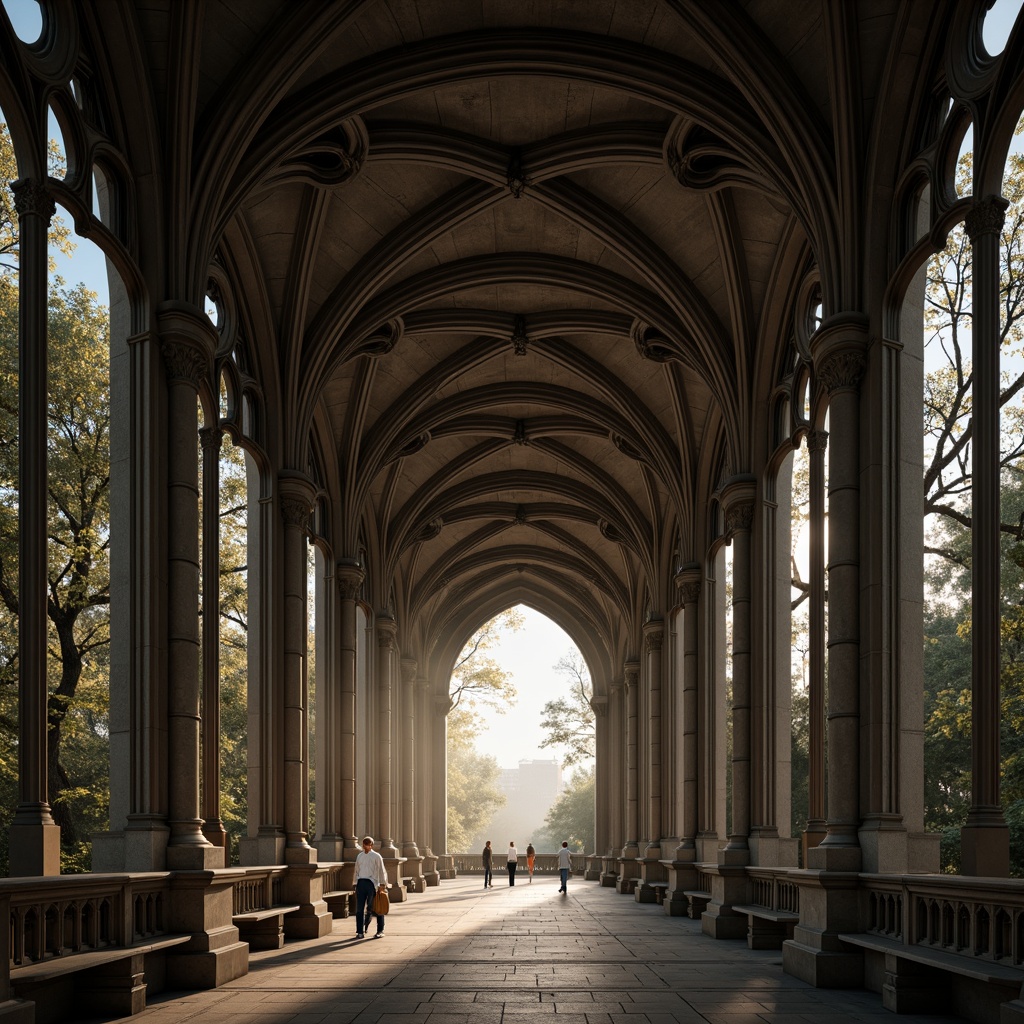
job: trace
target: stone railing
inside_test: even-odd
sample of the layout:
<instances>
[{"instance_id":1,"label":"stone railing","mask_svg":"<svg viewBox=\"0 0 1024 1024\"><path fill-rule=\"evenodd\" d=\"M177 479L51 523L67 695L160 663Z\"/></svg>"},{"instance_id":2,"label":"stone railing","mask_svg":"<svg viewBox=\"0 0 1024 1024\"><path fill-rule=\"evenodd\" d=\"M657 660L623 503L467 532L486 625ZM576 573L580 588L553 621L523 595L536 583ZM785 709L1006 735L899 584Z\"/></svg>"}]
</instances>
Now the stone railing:
<instances>
[{"instance_id":1,"label":"stone railing","mask_svg":"<svg viewBox=\"0 0 1024 1024\"><path fill-rule=\"evenodd\" d=\"M451 855L454 861L457 874L483 874L482 854L457 854ZM536 854L534 874L558 876L557 854ZM571 871L574 876L582 876L587 866L587 854L574 852L571 856ZM496 850L493 859L493 870L495 874L506 871L506 859L504 850ZM526 854L520 850L517 871L517 877L527 871Z\"/></svg>"},{"instance_id":2,"label":"stone railing","mask_svg":"<svg viewBox=\"0 0 1024 1024\"><path fill-rule=\"evenodd\" d=\"M1024 966L1024 880L999 880L949 875L874 876L862 876L862 884L868 895L866 932L909 944L1016 967Z\"/></svg>"},{"instance_id":3,"label":"stone railing","mask_svg":"<svg viewBox=\"0 0 1024 1024\"><path fill-rule=\"evenodd\" d=\"M232 887L232 915L248 913L268 909L282 903L281 894L282 882L287 869L283 866L238 868L244 875L234 881Z\"/></svg>"},{"instance_id":4,"label":"stone railing","mask_svg":"<svg viewBox=\"0 0 1024 1024\"><path fill-rule=\"evenodd\" d=\"M771 910L799 914L799 890L796 884L788 878L790 868L770 868L748 867L747 874L751 881L751 904Z\"/></svg>"},{"instance_id":5,"label":"stone railing","mask_svg":"<svg viewBox=\"0 0 1024 1024\"><path fill-rule=\"evenodd\" d=\"M0 892L9 900L10 932L9 969L90 950L126 947L166 934L165 915L167 910L170 872L130 874L88 874L26 879L7 879L0 881Z\"/></svg>"}]
</instances>

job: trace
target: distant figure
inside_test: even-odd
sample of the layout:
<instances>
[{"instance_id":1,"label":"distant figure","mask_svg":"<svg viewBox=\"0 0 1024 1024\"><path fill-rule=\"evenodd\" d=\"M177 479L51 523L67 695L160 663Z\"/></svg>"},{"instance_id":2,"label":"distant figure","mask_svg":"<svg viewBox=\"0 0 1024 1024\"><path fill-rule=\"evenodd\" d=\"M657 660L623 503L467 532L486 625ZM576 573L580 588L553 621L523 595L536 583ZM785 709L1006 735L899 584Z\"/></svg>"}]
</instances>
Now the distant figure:
<instances>
[{"instance_id":1,"label":"distant figure","mask_svg":"<svg viewBox=\"0 0 1024 1024\"><path fill-rule=\"evenodd\" d=\"M484 887L493 887L492 880L492 860L493 856L492 843L488 839L482 852L482 859L484 871Z\"/></svg>"},{"instance_id":2,"label":"distant figure","mask_svg":"<svg viewBox=\"0 0 1024 1024\"><path fill-rule=\"evenodd\" d=\"M563 840L561 848L558 853L558 865L561 883L561 888L557 891L567 894L567 882L571 865L571 860L567 842Z\"/></svg>"},{"instance_id":3,"label":"distant figure","mask_svg":"<svg viewBox=\"0 0 1024 1024\"><path fill-rule=\"evenodd\" d=\"M528 872L529 872L529 880L531 884L534 871L535 858L536 852L534 847L531 842L527 847L526 851Z\"/></svg>"},{"instance_id":4,"label":"distant figure","mask_svg":"<svg viewBox=\"0 0 1024 1024\"><path fill-rule=\"evenodd\" d=\"M518 859L518 855L514 841L510 841L509 848L507 854L507 867L509 878L509 886L515 886L515 875Z\"/></svg>"},{"instance_id":5,"label":"distant figure","mask_svg":"<svg viewBox=\"0 0 1024 1024\"><path fill-rule=\"evenodd\" d=\"M387 878L383 858L373 847L374 839L366 835L362 840L362 850L356 857L355 865L357 909L356 914L356 937L361 939L368 930L372 914L373 902L377 889L387 885ZM376 915L376 938L383 937L385 919L382 915Z\"/></svg>"}]
</instances>

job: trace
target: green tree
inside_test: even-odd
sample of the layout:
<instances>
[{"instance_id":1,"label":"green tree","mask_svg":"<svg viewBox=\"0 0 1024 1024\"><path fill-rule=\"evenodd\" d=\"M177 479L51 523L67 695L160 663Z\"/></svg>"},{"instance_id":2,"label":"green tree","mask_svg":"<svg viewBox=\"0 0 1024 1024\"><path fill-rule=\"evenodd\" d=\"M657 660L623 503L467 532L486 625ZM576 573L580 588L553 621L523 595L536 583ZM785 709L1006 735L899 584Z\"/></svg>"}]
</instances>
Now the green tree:
<instances>
[{"instance_id":1,"label":"green tree","mask_svg":"<svg viewBox=\"0 0 1024 1024\"><path fill-rule=\"evenodd\" d=\"M475 740L479 732L474 715L463 708L449 712L447 724L447 850L451 852L468 852L470 840L488 825L497 809L505 804L506 799L497 786L500 769L496 759L477 750Z\"/></svg>"},{"instance_id":2,"label":"green tree","mask_svg":"<svg viewBox=\"0 0 1024 1024\"><path fill-rule=\"evenodd\" d=\"M524 619L518 608L510 608L487 622L472 636L460 653L452 673L449 688L449 712L447 718L447 850L455 852L465 852L472 837L488 825L496 809L506 802L497 785L500 769L495 758L476 750L475 741L480 732L479 710L482 705L501 714L517 700L511 674L502 668L495 654L504 633L521 629Z\"/></svg>"},{"instance_id":3,"label":"green tree","mask_svg":"<svg viewBox=\"0 0 1024 1024\"><path fill-rule=\"evenodd\" d=\"M568 785L547 814L541 841L557 849L565 840L573 852L595 852L595 810L596 776L595 769L592 765L587 768L578 768L573 774Z\"/></svg>"},{"instance_id":4,"label":"green tree","mask_svg":"<svg viewBox=\"0 0 1024 1024\"><path fill-rule=\"evenodd\" d=\"M586 663L578 650L573 648L553 666L568 682L569 690L568 694L548 702L543 706L541 724L548 734L540 746L544 748L551 747L564 748L566 752L563 759L563 766L568 767L593 759L596 754L595 716L591 703L593 691Z\"/></svg>"}]
</instances>

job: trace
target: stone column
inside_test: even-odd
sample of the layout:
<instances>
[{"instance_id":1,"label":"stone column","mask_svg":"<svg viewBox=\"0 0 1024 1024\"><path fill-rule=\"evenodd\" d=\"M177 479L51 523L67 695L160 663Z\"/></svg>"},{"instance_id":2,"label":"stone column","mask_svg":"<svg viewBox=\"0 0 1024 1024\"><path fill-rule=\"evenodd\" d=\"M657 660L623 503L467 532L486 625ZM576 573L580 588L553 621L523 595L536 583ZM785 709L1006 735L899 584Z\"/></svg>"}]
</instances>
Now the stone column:
<instances>
[{"instance_id":1,"label":"stone column","mask_svg":"<svg viewBox=\"0 0 1024 1024\"><path fill-rule=\"evenodd\" d=\"M401 664L402 684L401 705L401 768L402 772L401 797L401 815L402 855L405 860L403 877L410 892L424 892L425 882L422 871L422 858L416 842L416 760L417 746L415 732L416 708L416 659L402 657Z\"/></svg>"},{"instance_id":2,"label":"stone column","mask_svg":"<svg viewBox=\"0 0 1024 1024\"><path fill-rule=\"evenodd\" d=\"M357 624L356 605L365 577L362 567L353 561L342 561L337 564L336 573L340 602L340 633L339 656L340 696L339 716L340 720L340 831L344 844L342 853L344 861L354 861L359 851L355 825L356 813L356 756L357 744L356 729Z\"/></svg>"},{"instance_id":3,"label":"stone column","mask_svg":"<svg viewBox=\"0 0 1024 1024\"><path fill-rule=\"evenodd\" d=\"M726 526L733 547L732 616L732 818L724 863L734 864L749 863L749 846L751 799L751 529L753 521L753 481L744 480L729 485L723 499L726 511Z\"/></svg>"},{"instance_id":4,"label":"stone column","mask_svg":"<svg viewBox=\"0 0 1024 1024\"><path fill-rule=\"evenodd\" d=\"M639 661L631 660L624 665L624 683L626 707L625 717L626 753L626 838L619 860L619 874L616 886L619 893L633 894L637 883L639 847L638 830L638 697Z\"/></svg>"},{"instance_id":5,"label":"stone column","mask_svg":"<svg viewBox=\"0 0 1024 1024\"><path fill-rule=\"evenodd\" d=\"M401 882L401 858L393 837L393 819L394 797L393 785L392 716L394 656L396 647L397 627L395 620L381 615L377 620L378 659L377 664L377 729L372 741L377 744L378 764L378 777L377 810L380 841L377 847L384 859L389 881L389 896L394 901L402 901L405 897L405 890Z\"/></svg>"},{"instance_id":6,"label":"stone column","mask_svg":"<svg viewBox=\"0 0 1024 1024\"><path fill-rule=\"evenodd\" d=\"M430 887L439 884L440 877L437 868L436 841L434 803L435 798L434 781L434 760L436 736L436 719L433 690L429 679L421 677L416 681L417 713L418 724L416 746L417 784L417 807L416 818L423 861L423 872L425 884Z\"/></svg>"},{"instance_id":7,"label":"stone column","mask_svg":"<svg viewBox=\"0 0 1024 1024\"><path fill-rule=\"evenodd\" d=\"M697 858L696 841L698 826L698 667L697 659L698 633L697 611L701 587L699 570L689 569L678 573L676 579L683 608L682 649L683 655L681 687L680 715L676 727L681 736L679 772L681 776L682 803L681 840L673 855L668 874L669 887L663 906L666 913L672 916L683 916L689 914L689 901L684 892L696 889L697 878L696 863Z\"/></svg>"},{"instance_id":8,"label":"stone column","mask_svg":"<svg viewBox=\"0 0 1024 1024\"><path fill-rule=\"evenodd\" d=\"M1009 834L1000 802L1000 632L1000 406L1000 266L999 245L1007 201L999 195L976 200L964 223L973 247L973 394L972 419L972 782L971 805L966 823L961 832L962 874L1005 878L1009 873Z\"/></svg>"},{"instance_id":9,"label":"stone column","mask_svg":"<svg viewBox=\"0 0 1024 1024\"><path fill-rule=\"evenodd\" d=\"M809 598L808 616L809 636L809 693L808 819L803 837L804 863L807 864L807 851L818 846L825 835L825 526L825 479L824 464L829 432L816 429L808 432L807 441L809 460Z\"/></svg>"},{"instance_id":10,"label":"stone column","mask_svg":"<svg viewBox=\"0 0 1024 1024\"><path fill-rule=\"evenodd\" d=\"M711 901L702 916L702 931L717 938L743 937L747 930L746 917L737 915L732 909L734 905L747 902L747 881L745 867L750 861L749 847L751 796L751 530L753 519L755 482L748 477L729 482L722 498L728 532L733 549L732 602L732 815L727 846L718 853L718 870L712 877Z\"/></svg>"},{"instance_id":11,"label":"stone column","mask_svg":"<svg viewBox=\"0 0 1024 1024\"><path fill-rule=\"evenodd\" d=\"M447 862L443 859L447 854L447 715L451 709L451 700L446 692L434 692L432 700L432 720L433 726L431 755L432 761L432 834L434 842L433 852L439 859L436 864L440 879L452 876L447 873Z\"/></svg>"},{"instance_id":12,"label":"stone column","mask_svg":"<svg viewBox=\"0 0 1024 1024\"><path fill-rule=\"evenodd\" d=\"M603 850L601 881L602 887L616 887L620 868L618 862L623 842L622 826L626 797L624 782L625 770L623 747L624 725L622 683L616 680L609 685L607 740L608 764L604 802L608 823L608 844ZM602 792L599 784L598 793Z\"/></svg>"},{"instance_id":13,"label":"stone column","mask_svg":"<svg viewBox=\"0 0 1024 1024\"><path fill-rule=\"evenodd\" d=\"M859 613L860 588L859 571L859 385L864 369L865 334L859 325L839 330L820 360L816 358L817 375L828 391L831 430L834 440L830 448L829 483L829 556L828 577L829 599L827 744L828 768L826 835L818 849L826 848L821 858L809 851L808 866L856 871L861 866L857 830L860 822Z\"/></svg>"},{"instance_id":14,"label":"stone column","mask_svg":"<svg viewBox=\"0 0 1024 1024\"><path fill-rule=\"evenodd\" d=\"M168 673L168 825L167 867L172 870L206 869L223 866L223 850L213 846L203 834L200 813L200 683L199 616L198 393L201 380L209 372L215 341L207 318L193 308L167 307L158 315L168 391L167 601L168 619L167 657Z\"/></svg>"},{"instance_id":15,"label":"stone column","mask_svg":"<svg viewBox=\"0 0 1024 1024\"><path fill-rule=\"evenodd\" d=\"M22 178L12 184L20 231L19 321L19 586L18 619L19 692L19 799L10 830L10 875L15 876L46 876L60 873L60 830L53 820L48 800L47 737L47 608L48 586L47 536L47 302L48 288L47 235L55 204L42 182Z\"/></svg>"},{"instance_id":16,"label":"stone column","mask_svg":"<svg viewBox=\"0 0 1024 1024\"><path fill-rule=\"evenodd\" d=\"M315 864L316 852L307 841L309 781L308 748L308 690L307 539L315 492L312 482L299 473L286 473L279 476L280 511L283 523L282 568L283 601L282 616L283 675L283 741L285 864Z\"/></svg>"},{"instance_id":17,"label":"stone column","mask_svg":"<svg viewBox=\"0 0 1024 1024\"><path fill-rule=\"evenodd\" d=\"M818 846L808 850L807 870L796 879L800 885L800 919L792 939L783 943L783 962L785 971L819 987L851 987L864 981L861 955L844 952L837 935L861 928L856 880L862 861L858 832L860 821L860 571L859 526L860 416L859 385L864 372L867 343L866 319L856 313L830 317L816 333L812 347L816 377L828 392L830 417L828 585L829 593L827 737L827 833Z\"/></svg>"},{"instance_id":18,"label":"stone column","mask_svg":"<svg viewBox=\"0 0 1024 1024\"><path fill-rule=\"evenodd\" d=\"M601 856L609 847L608 816L608 789L611 770L609 744L608 711L608 698L594 695L589 702L595 717L595 842L592 856L588 858L588 865L585 878L589 880L599 881L602 873Z\"/></svg>"},{"instance_id":19,"label":"stone column","mask_svg":"<svg viewBox=\"0 0 1024 1024\"><path fill-rule=\"evenodd\" d=\"M665 869L661 864L662 810L662 750L663 732L662 709L662 652L664 640L664 621L659 618L645 623L643 629L645 645L649 742L646 756L648 813L647 818L649 836L640 865L641 881L634 893L637 902L656 902L656 892L651 883L665 881Z\"/></svg>"},{"instance_id":20,"label":"stone column","mask_svg":"<svg viewBox=\"0 0 1024 1024\"><path fill-rule=\"evenodd\" d=\"M219 537L220 503L220 480L219 465L222 437L221 429L207 426L199 431L202 454L202 490L203 498L202 521L202 674L203 684L202 707L202 798L203 834L212 845L224 850L222 866L227 867L227 836L220 814L220 681L219 677L220 581Z\"/></svg>"},{"instance_id":21,"label":"stone column","mask_svg":"<svg viewBox=\"0 0 1024 1024\"><path fill-rule=\"evenodd\" d=\"M315 632L316 672L314 681L316 716L314 726L316 741L316 836L314 843L319 860L336 862L344 859L344 834L342 826L342 791L344 774L342 748L343 730L341 716L341 645L340 598L334 558L325 551L323 573L318 573L315 584L316 627ZM337 888L352 888L346 884Z\"/></svg>"}]
</instances>

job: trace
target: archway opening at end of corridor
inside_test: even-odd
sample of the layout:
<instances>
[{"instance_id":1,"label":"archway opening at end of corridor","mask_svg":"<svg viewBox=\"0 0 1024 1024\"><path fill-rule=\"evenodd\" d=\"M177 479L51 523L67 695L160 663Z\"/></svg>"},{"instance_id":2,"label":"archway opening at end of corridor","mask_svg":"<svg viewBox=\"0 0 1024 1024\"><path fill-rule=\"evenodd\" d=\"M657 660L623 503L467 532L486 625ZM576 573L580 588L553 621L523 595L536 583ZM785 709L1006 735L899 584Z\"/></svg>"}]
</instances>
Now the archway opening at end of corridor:
<instances>
[{"instance_id":1,"label":"archway opening at end of corridor","mask_svg":"<svg viewBox=\"0 0 1024 1024\"><path fill-rule=\"evenodd\" d=\"M491 840L495 863L503 867L509 843L514 843L521 857L531 844L538 854L554 854L565 840L574 853L594 853L595 840L595 721L591 675L581 651L567 633L544 614L524 605L515 605L479 626L465 643L451 672L447 721L447 849L450 854L479 859L486 842Z\"/></svg>"}]
</instances>

